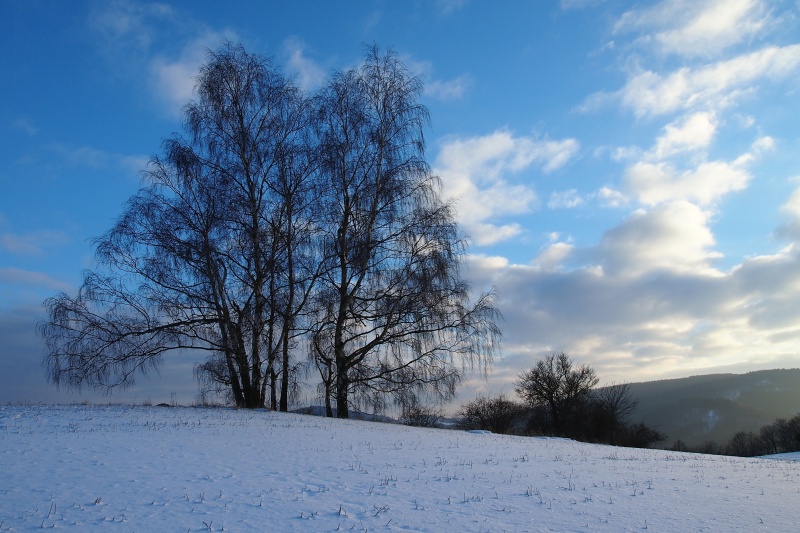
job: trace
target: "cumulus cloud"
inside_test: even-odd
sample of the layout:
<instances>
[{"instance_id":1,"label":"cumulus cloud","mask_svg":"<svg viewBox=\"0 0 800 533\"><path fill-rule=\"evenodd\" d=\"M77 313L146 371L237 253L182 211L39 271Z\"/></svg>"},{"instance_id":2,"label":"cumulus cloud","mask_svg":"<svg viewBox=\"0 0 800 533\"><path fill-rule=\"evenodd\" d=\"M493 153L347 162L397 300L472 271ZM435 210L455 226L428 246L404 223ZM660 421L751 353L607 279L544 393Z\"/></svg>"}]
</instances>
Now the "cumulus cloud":
<instances>
[{"instance_id":1,"label":"cumulus cloud","mask_svg":"<svg viewBox=\"0 0 800 533\"><path fill-rule=\"evenodd\" d=\"M468 264L470 277L480 286L495 285L501 297L500 308L504 315L505 356L493 373L494 393L508 389L516 374L549 350L565 350L577 360L594 365L605 381L629 381L630 374L653 379L705 372L727 366L747 369L747 365L796 367L796 346L800 336L800 257L800 249L794 243L774 253L745 259L726 272L713 267L718 256L707 213L687 202L676 202L649 210L638 210L603 236L600 245L582 250L569 243L556 242L544 248L530 264L522 265L483 256ZM800 192L790 200L792 212Z\"/></svg>"},{"instance_id":2,"label":"cumulus cloud","mask_svg":"<svg viewBox=\"0 0 800 533\"><path fill-rule=\"evenodd\" d=\"M705 149L709 146L717 129L717 120L711 112L698 112L687 116L664 127L663 133L657 140L651 154L654 159L660 160L677 154Z\"/></svg>"},{"instance_id":3,"label":"cumulus cloud","mask_svg":"<svg viewBox=\"0 0 800 533\"><path fill-rule=\"evenodd\" d=\"M792 45L784 47L771 46L726 60L694 68L685 66L667 74L662 74L649 70L642 70L632 75L622 89L612 97L619 100L623 106L633 111L636 116L649 116L660 115L682 110L702 108L709 109L723 109L735 103L742 95L748 93L761 79L782 80L796 73L800 67L800 45ZM588 102L601 101L609 95L595 95Z\"/></svg>"},{"instance_id":4,"label":"cumulus cloud","mask_svg":"<svg viewBox=\"0 0 800 533\"><path fill-rule=\"evenodd\" d=\"M679 170L670 164L662 162L655 163L642 161L627 168L623 180L625 188L643 204L654 205L677 199L685 199L704 205L710 205L727 193L743 190L751 179L751 174L738 164L721 161L705 162L689 170Z\"/></svg>"},{"instance_id":5,"label":"cumulus cloud","mask_svg":"<svg viewBox=\"0 0 800 533\"><path fill-rule=\"evenodd\" d=\"M560 270L565 262L571 254L574 249L573 245L563 242L556 242L549 245L539 253L539 255L531 262L534 267L544 271L549 271Z\"/></svg>"},{"instance_id":6,"label":"cumulus cloud","mask_svg":"<svg viewBox=\"0 0 800 533\"><path fill-rule=\"evenodd\" d=\"M639 159L625 168L622 179L622 185L626 192L641 203L650 206L679 199L687 200L703 206L713 206L724 196L733 192L744 190L752 179L748 166L760 156L774 148L775 140L769 136L762 136L755 139L748 151L738 155L731 161L716 160L707 162L708 151L717 129L717 121L712 113L698 112L683 117L665 126L651 149L639 153ZM681 159L688 160L681 165Z\"/></svg>"},{"instance_id":7,"label":"cumulus cloud","mask_svg":"<svg viewBox=\"0 0 800 533\"><path fill-rule=\"evenodd\" d=\"M770 22L766 3L760 0L714 0L702 2L691 0L673 0L660 2L649 8L632 10L625 13L616 25L616 32L639 30L646 34L639 41L655 46L660 53L684 56L714 56L736 44L745 42L761 32Z\"/></svg>"},{"instance_id":8,"label":"cumulus cloud","mask_svg":"<svg viewBox=\"0 0 800 533\"><path fill-rule=\"evenodd\" d=\"M640 209L635 211L619 225L606 233L598 247L598 263L602 265L605 272L617 277L636 277L648 272L660 271L700 273L704 275L715 275L719 273L713 266L714 261L721 258L721 254L713 250L715 239L709 227L709 215L694 204L680 199L648 210Z\"/></svg>"},{"instance_id":9,"label":"cumulus cloud","mask_svg":"<svg viewBox=\"0 0 800 533\"><path fill-rule=\"evenodd\" d=\"M654 379L713 371L797 366L797 345L800 337L800 186L789 195L779 210L784 222L772 236L789 240L783 248L744 258L726 257L715 233L725 198L747 189L765 171L765 154L780 148L786 141L762 132L767 127L755 105L742 112L742 103L758 102L760 91L791 82L800 71L800 45L766 41L783 8L760 0L674 0L628 11L615 27L615 44L603 52L618 53L627 80L618 88L588 96L581 108L585 111L613 103L635 115L641 131L653 126L657 131L639 146L599 147L593 153L619 163L620 173L593 193L568 185L550 195L546 204L552 209L573 207L592 200L605 207L622 208L632 206L627 216L604 231L598 241L578 244L557 234L528 261L517 263L497 258L471 262L468 273L478 286L496 286L501 296L506 355L492 375L500 377L493 393L513 386L514 375L548 351L565 350L579 361L594 364L605 381L629 381L629 375ZM732 148L726 142L731 133L738 135L752 127L750 148ZM564 0L562 9L582 7L582 0ZM775 207L757 205L755 209L768 210Z\"/></svg>"},{"instance_id":10,"label":"cumulus cloud","mask_svg":"<svg viewBox=\"0 0 800 533\"><path fill-rule=\"evenodd\" d=\"M506 216L529 212L536 206L537 196L529 179L521 183L514 183L524 171L530 171L535 164L545 173L558 169L577 153L579 144L573 139L554 141L529 137L518 137L507 131L498 131L485 136L466 138L451 138L442 142L433 169L443 180L445 197L456 200L460 221L471 235L477 245L487 245L511 238L522 230L516 223L498 224L495 220Z\"/></svg>"}]
</instances>

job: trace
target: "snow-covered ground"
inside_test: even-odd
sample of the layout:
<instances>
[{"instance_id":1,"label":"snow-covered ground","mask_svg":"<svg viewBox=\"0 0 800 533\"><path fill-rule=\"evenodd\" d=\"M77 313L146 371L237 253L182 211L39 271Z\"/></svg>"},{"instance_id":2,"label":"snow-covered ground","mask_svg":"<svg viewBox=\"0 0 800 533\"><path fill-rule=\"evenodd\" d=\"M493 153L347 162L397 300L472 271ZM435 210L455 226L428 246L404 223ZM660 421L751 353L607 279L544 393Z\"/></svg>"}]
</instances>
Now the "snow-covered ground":
<instances>
[{"instance_id":1,"label":"snow-covered ground","mask_svg":"<svg viewBox=\"0 0 800 533\"><path fill-rule=\"evenodd\" d=\"M330 420L311 416L225 409L105 406L0 406L0 532L52 528L79 531L356 531L516 531L797 531L800 523L800 461L748 459L591 445L558 439L527 438L408 427L368 422Z\"/></svg>"}]
</instances>

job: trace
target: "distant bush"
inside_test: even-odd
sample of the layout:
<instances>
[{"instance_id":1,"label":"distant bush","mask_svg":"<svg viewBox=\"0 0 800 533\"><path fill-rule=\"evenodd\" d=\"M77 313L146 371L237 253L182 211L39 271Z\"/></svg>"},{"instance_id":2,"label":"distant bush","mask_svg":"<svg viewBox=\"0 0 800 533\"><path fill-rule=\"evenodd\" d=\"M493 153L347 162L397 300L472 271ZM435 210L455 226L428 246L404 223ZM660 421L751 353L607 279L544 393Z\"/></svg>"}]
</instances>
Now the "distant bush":
<instances>
[{"instance_id":1,"label":"distant bush","mask_svg":"<svg viewBox=\"0 0 800 533\"><path fill-rule=\"evenodd\" d=\"M502 395L493 398L480 397L462 406L459 412L459 428L470 430L486 430L496 433L504 434L523 433L525 425L526 409L522 404L513 401Z\"/></svg>"},{"instance_id":2,"label":"distant bush","mask_svg":"<svg viewBox=\"0 0 800 533\"><path fill-rule=\"evenodd\" d=\"M649 448L654 446L659 443L664 441L668 437L654 429L647 426L642 422L638 423L624 426L612 444L633 448Z\"/></svg>"},{"instance_id":3,"label":"distant bush","mask_svg":"<svg viewBox=\"0 0 800 533\"><path fill-rule=\"evenodd\" d=\"M683 441L680 438L673 442L673 443L669 449L670 451L685 452L690 452L691 450L687 444Z\"/></svg>"},{"instance_id":4,"label":"distant bush","mask_svg":"<svg viewBox=\"0 0 800 533\"><path fill-rule=\"evenodd\" d=\"M428 406L417 404L403 407L400 418L400 422L405 425L420 427L439 427L442 419L443 415L440 409L432 406Z\"/></svg>"}]
</instances>

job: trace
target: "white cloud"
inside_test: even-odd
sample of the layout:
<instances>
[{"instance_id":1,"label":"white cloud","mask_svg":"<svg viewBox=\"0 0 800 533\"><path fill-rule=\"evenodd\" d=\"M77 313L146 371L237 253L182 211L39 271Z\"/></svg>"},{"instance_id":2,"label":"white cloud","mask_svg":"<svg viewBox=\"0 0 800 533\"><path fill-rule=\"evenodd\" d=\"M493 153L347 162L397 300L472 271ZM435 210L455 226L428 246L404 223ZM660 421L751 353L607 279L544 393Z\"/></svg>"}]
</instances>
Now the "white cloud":
<instances>
[{"instance_id":1,"label":"white cloud","mask_svg":"<svg viewBox=\"0 0 800 533\"><path fill-rule=\"evenodd\" d=\"M631 134L658 129L639 146L596 148L595 156L614 160L623 171L618 179L593 192L575 182L562 185L544 199L550 208L569 208L586 201L617 208L633 204L636 209L594 243L576 244L555 232L530 261L515 264L502 257L481 257L469 271L476 286L497 286L504 318L504 358L494 374L512 376L545 350L564 349L582 362L594 363L605 379L630 380L629 375L660 377L698 373L723 366L748 370L776 361L797 361L797 342L800 336L800 248L796 243L775 253L736 261L724 255L715 235L715 224L727 224L733 213L721 220L722 199L746 189L765 168L750 165L787 142L762 133L763 128L786 135L755 106L731 114L732 108L769 87L794 92L793 81L800 71L800 44L775 44L763 40L782 6L754 0L679 0L641 4L651 6L630 12L620 24L614 45L602 50L602 54L620 54L618 64L625 65L626 82L618 91L596 93L585 100L584 109L607 103L618 104L640 119ZM513 206L525 189L533 193L531 180L521 180L519 168L547 168L542 158L530 164L530 151L521 149L516 137L498 133L453 146L452 159L440 158L437 163L448 189L463 192L461 205L470 207L464 225L477 225L499 239L523 228L503 224L504 205ZM800 242L800 187L780 210L787 221L780 235ZM726 142L749 128L750 148L736 149ZM586 7L592 1L562 0L562 9ZM495 196L482 203L482 191L497 187ZM548 227L570 233L569 226L548 223ZM756 211L771 209L769 205L753 205ZM550 218L565 213L542 213Z\"/></svg>"},{"instance_id":2,"label":"white cloud","mask_svg":"<svg viewBox=\"0 0 800 533\"><path fill-rule=\"evenodd\" d=\"M623 106L632 110L637 117L659 115L687 109L702 108L716 110L728 107L744 94L749 93L761 79L781 80L795 74L800 67L800 44L784 47L770 46L754 52L697 68L683 67L664 76L649 70L643 70L631 76L624 87L614 96L620 100ZM583 108L587 109L613 96L598 94L589 98Z\"/></svg>"},{"instance_id":3,"label":"white cloud","mask_svg":"<svg viewBox=\"0 0 800 533\"><path fill-rule=\"evenodd\" d=\"M200 67L207 61L208 50L216 51L225 40L235 41L236 35L230 32L207 31L192 39L183 46L177 58L170 58L163 56L155 56L150 63L150 69L153 74L152 87L157 97L167 105L170 112L176 116L180 114L182 107L195 97L195 83Z\"/></svg>"},{"instance_id":4,"label":"white cloud","mask_svg":"<svg viewBox=\"0 0 800 533\"><path fill-rule=\"evenodd\" d=\"M506 267L509 265L509 261L505 257L497 256L488 256L484 254L469 254L466 258L471 269L480 270L488 270L501 269Z\"/></svg>"},{"instance_id":5,"label":"white cloud","mask_svg":"<svg viewBox=\"0 0 800 533\"><path fill-rule=\"evenodd\" d=\"M560 270L564 261L570 256L574 249L573 245L562 242L556 242L546 247L532 262L533 266L544 271L553 271Z\"/></svg>"},{"instance_id":6,"label":"white cloud","mask_svg":"<svg viewBox=\"0 0 800 533\"><path fill-rule=\"evenodd\" d=\"M628 198L622 193L607 186L604 186L596 192L594 196L599 200L601 207L617 208L628 204Z\"/></svg>"},{"instance_id":7,"label":"white cloud","mask_svg":"<svg viewBox=\"0 0 800 533\"><path fill-rule=\"evenodd\" d=\"M800 188L794 190L785 204L781 208L781 212L794 218L800 220Z\"/></svg>"},{"instance_id":8,"label":"white cloud","mask_svg":"<svg viewBox=\"0 0 800 533\"><path fill-rule=\"evenodd\" d=\"M445 197L455 199L460 221L472 236L476 244L485 245L508 239L518 234L521 229L516 223L497 225L494 220L502 217L528 212L535 206L537 196L531 184L510 182L517 176L537 164L546 172L551 172L565 164L578 151L578 143L573 139L554 141L524 137L516 137L508 131L498 131L489 135L464 139L452 138L442 142L433 170L442 178Z\"/></svg>"},{"instance_id":9,"label":"white cloud","mask_svg":"<svg viewBox=\"0 0 800 533\"><path fill-rule=\"evenodd\" d=\"M435 99L445 101L461 99L471 87L473 83L471 76L465 74L454 79L446 81L436 80L430 80L425 83L424 88L425 94Z\"/></svg>"},{"instance_id":10,"label":"white cloud","mask_svg":"<svg viewBox=\"0 0 800 533\"><path fill-rule=\"evenodd\" d=\"M547 205L550 209L575 208L585 204L585 202L576 189L571 189L565 191L555 192L551 193Z\"/></svg>"},{"instance_id":11,"label":"white cloud","mask_svg":"<svg viewBox=\"0 0 800 533\"><path fill-rule=\"evenodd\" d=\"M194 95L194 87L199 68L206 60L208 50L217 50L225 40L235 42L239 40L235 32L227 29L216 30L198 21L193 17L166 4L116 0L93 4L89 17L89 25L100 38L99 48L101 53L106 56L114 76L122 75L137 83L146 79L146 85L160 105L164 106L167 112L174 117L179 115L182 108Z\"/></svg>"},{"instance_id":12,"label":"white cloud","mask_svg":"<svg viewBox=\"0 0 800 533\"><path fill-rule=\"evenodd\" d=\"M800 187L793 191L785 203L780 207L780 212L787 221L778 229L778 235L788 238L795 241L800 241Z\"/></svg>"},{"instance_id":13,"label":"white cloud","mask_svg":"<svg viewBox=\"0 0 800 533\"><path fill-rule=\"evenodd\" d=\"M513 376L543 352L555 349L564 350L579 361L594 365L605 380L630 381L630 376L660 378L706 372L725 366L748 370L772 366L796 366L800 316L800 250L795 243L775 253L745 259L737 266L724 272L713 266L719 257L709 225L709 215L689 202L677 201L648 210L639 210L605 234L599 246L583 249L561 242L552 242L528 265L511 264L503 258L480 256L468 274L478 286L497 286L504 319L505 355L494 372L501 376ZM800 218L800 191L786 202L786 213Z\"/></svg>"},{"instance_id":14,"label":"white cloud","mask_svg":"<svg viewBox=\"0 0 800 533\"><path fill-rule=\"evenodd\" d=\"M474 84L473 78L468 74L463 74L452 79L448 80L437 79L434 75L434 65L429 61L421 61L409 56L403 56L402 59L411 74L416 76L423 81L424 94L429 97L442 101L456 100L464 97Z\"/></svg>"},{"instance_id":15,"label":"white cloud","mask_svg":"<svg viewBox=\"0 0 800 533\"><path fill-rule=\"evenodd\" d=\"M730 161L706 161L707 153L717 130L718 122L714 114L707 112L698 112L683 117L665 126L651 149L645 152L639 152L640 158L625 169L622 179L622 185L626 192L643 204L650 206L679 199L687 200L703 206L712 206L725 195L745 189L753 178L747 167L764 153L774 149L775 141L771 136L762 136L754 140L749 150ZM690 156L682 169L677 161L681 156Z\"/></svg>"},{"instance_id":16,"label":"white cloud","mask_svg":"<svg viewBox=\"0 0 800 533\"><path fill-rule=\"evenodd\" d=\"M660 205L650 210L638 209L619 225L606 233L598 247L599 261L606 273L611 276L637 277L653 271L666 271L684 273L700 273L704 275L717 275L717 271L711 264L722 256L712 248L716 242L708 225L710 215L688 201L678 200Z\"/></svg>"},{"instance_id":17,"label":"white cloud","mask_svg":"<svg viewBox=\"0 0 800 533\"><path fill-rule=\"evenodd\" d=\"M769 25L768 10L764 2L760 0L709 0L701 2L693 0L672 0L660 2L650 8L633 10L625 13L617 24L616 31L639 30L645 33L640 42L654 45L661 53L685 56L714 56L734 45L751 39Z\"/></svg>"},{"instance_id":18,"label":"white cloud","mask_svg":"<svg viewBox=\"0 0 800 533\"><path fill-rule=\"evenodd\" d=\"M720 161L704 162L692 170L680 171L670 164L661 162L656 163L641 161L627 168L623 178L624 187L644 205L654 205L678 199L685 199L704 205L712 204L725 194L744 189L751 179L751 174L739 165Z\"/></svg>"},{"instance_id":19,"label":"white cloud","mask_svg":"<svg viewBox=\"0 0 800 533\"><path fill-rule=\"evenodd\" d=\"M717 122L713 114L708 112L698 112L683 118L664 127L663 134L657 139L656 144L651 153L651 157L658 160L684 152L695 151L708 148L713 138L717 128Z\"/></svg>"},{"instance_id":20,"label":"white cloud","mask_svg":"<svg viewBox=\"0 0 800 533\"><path fill-rule=\"evenodd\" d=\"M289 38L284 42L283 46L285 53L288 57L287 65L288 71L296 76L299 87L304 91L309 92L321 87L325 83L326 75L324 69L306 55L305 52L306 45L298 38Z\"/></svg>"}]
</instances>

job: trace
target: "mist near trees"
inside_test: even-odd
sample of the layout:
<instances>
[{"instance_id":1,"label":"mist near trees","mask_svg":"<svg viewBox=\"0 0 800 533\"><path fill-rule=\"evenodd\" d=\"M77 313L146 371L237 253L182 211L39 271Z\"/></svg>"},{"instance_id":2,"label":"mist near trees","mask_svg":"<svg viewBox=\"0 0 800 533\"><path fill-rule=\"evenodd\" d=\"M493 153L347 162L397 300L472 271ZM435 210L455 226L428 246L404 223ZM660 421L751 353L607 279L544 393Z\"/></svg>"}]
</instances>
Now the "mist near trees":
<instances>
[{"instance_id":1,"label":"mist near trees","mask_svg":"<svg viewBox=\"0 0 800 533\"><path fill-rule=\"evenodd\" d=\"M50 380L57 385L108 390L133 385L137 376L159 368L165 357L178 357L186 351L205 351L208 359L194 369L202 393L222 395L238 407L286 410L301 381L316 373L328 416L348 417L352 405L406 405L451 399L466 369L486 370L499 346L498 312L491 292L475 295L459 270L466 246L451 205L441 199L439 183L425 159L424 130L430 118L419 101L423 87L393 52L367 47L362 65L333 74L317 94L305 94L267 58L246 52L241 45L228 43L210 54L197 79L196 98L183 108L184 134L168 138L143 172L143 185L108 232L96 240L97 268L86 272L78 294L59 294L44 303L48 315L37 328L48 349L44 361Z\"/></svg>"}]
</instances>

